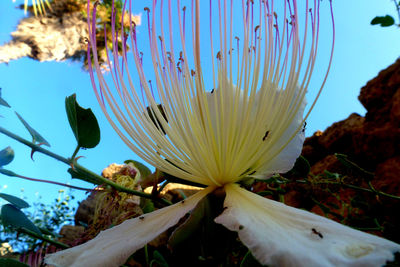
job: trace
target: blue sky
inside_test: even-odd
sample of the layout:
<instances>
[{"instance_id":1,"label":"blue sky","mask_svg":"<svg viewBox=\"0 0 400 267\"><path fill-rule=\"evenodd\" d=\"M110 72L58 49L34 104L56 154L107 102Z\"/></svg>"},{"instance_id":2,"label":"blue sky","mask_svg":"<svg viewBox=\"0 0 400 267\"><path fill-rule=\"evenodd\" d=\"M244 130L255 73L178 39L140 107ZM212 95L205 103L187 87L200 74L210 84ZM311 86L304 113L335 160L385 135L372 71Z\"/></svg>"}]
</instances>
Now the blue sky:
<instances>
[{"instance_id":1,"label":"blue sky","mask_svg":"<svg viewBox=\"0 0 400 267\"><path fill-rule=\"evenodd\" d=\"M50 142L52 151L67 157L73 153L75 146L74 137L69 127L64 108L64 98L76 92L79 103L84 107L91 107L98 118L102 134L101 143L95 149L83 150L78 154L85 157L78 160L81 164L99 173L104 167L113 162L120 163L135 156L123 143L107 123L94 97L88 74L82 70L80 64L69 62L49 62L41 63L25 58L12 62L8 65L0 64L0 85L4 99ZM360 88L369 80L376 76L378 72L393 63L400 54L400 29L395 27L385 28L370 25L371 19L377 15L391 14L397 19L392 0L334 0L334 7L336 27L336 46L332 69L326 85L322 94L307 122L307 136L319 129L323 130L334 122L344 119L353 112L365 115L365 110L357 100ZM25 147L3 135L0 135L0 149L10 145L16 152L15 160L6 168L23 175L36 178L50 179L60 182L84 186L91 185L70 178L65 165L38 153L34 154L34 161L30 161L30 151ZM57 198L59 186L30 182L0 175L0 191L19 196L21 187L25 190L24 194L30 202L34 201L36 192L43 196L45 202ZM14 7L21 3L4 0L0 2L0 44L10 40L10 32L14 30L19 19L25 15ZM319 56L321 60L314 73L314 82L310 88L311 98L325 71L326 64L330 42L330 35L324 34ZM11 110L1 108L0 113L5 117L0 119L0 125L28 139L31 138ZM75 191L78 199L85 197L83 193ZM321 34L329 29L331 25L321 28ZM151 5L151 1L145 0L141 4ZM143 8L138 8L138 12L142 12ZM328 1L322 1L326 5Z\"/></svg>"}]
</instances>

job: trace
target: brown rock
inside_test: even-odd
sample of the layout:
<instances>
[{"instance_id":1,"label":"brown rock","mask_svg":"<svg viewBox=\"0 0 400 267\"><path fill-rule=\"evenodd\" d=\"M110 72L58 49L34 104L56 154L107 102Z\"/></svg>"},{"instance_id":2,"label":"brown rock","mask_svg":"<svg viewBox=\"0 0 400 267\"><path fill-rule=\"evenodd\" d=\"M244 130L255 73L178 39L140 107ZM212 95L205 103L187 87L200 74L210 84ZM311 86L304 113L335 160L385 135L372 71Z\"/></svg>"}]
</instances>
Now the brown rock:
<instances>
[{"instance_id":1,"label":"brown rock","mask_svg":"<svg viewBox=\"0 0 400 267\"><path fill-rule=\"evenodd\" d=\"M353 146L349 148L354 151L352 152L366 164L363 165L368 165L370 171L378 164L384 161L389 158L393 157L400 154L400 128L396 128L389 122L378 126L374 123L365 123L364 127L358 132L354 132L352 137L353 141Z\"/></svg>"},{"instance_id":2,"label":"brown rock","mask_svg":"<svg viewBox=\"0 0 400 267\"><path fill-rule=\"evenodd\" d=\"M327 154L327 151L320 145L318 141L321 136L322 136L323 132L321 131L317 131L310 137L305 140L302 151L302 155L308 160L310 164L313 164L323 157Z\"/></svg>"},{"instance_id":3,"label":"brown rock","mask_svg":"<svg viewBox=\"0 0 400 267\"><path fill-rule=\"evenodd\" d=\"M400 82L400 59L390 66L386 69L381 71L378 76L367 83L367 85L362 88L360 94L358 98L367 110L370 115L377 114L382 114L387 110L381 110L386 108L393 96L399 88Z\"/></svg>"},{"instance_id":4,"label":"brown rock","mask_svg":"<svg viewBox=\"0 0 400 267\"><path fill-rule=\"evenodd\" d=\"M324 158L316 163L312 166L310 172L315 175L322 174L326 170L332 172L337 172L342 173L345 171L343 166L337 159L334 155L329 155Z\"/></svg>"},{"instance_id":5,"label":"brown rock","mask_svg":"<svg viewBox=\"0 0 400 267\"><path fill-rule=\"evenodd\" d=\"M400 196L400 156L393 158L389 159L382 163L377 166L375 174L376 178L373 182L374 187L378 190L387 193Z\"/></svg>"},{"instance_id":6,"label":"brown rock","mask_svg":"<svg viewBox=\"0 0 400 267\"><path fill-rule=\"evenodd\" d=\"M319 144L327 150L332 152L336 152L347 153L351 152L352 140L352 136L354 132L359 131L362 127L365 119L359 115L355 113L353 113L346 119L342 121L335 123L324 131L318 140Z\"/></svg>"},{"instance_id":7,"label":"brown rock","mask_svg":"<svg viewBox=\"0 0 400 267\"><path fill-rule=\"evenodd\" d=\"M80 203L78 208L75 214L75 223L76 225L80 225L81 223L88 224L92 221L94 215L96 204L95 193L93 193L88 196L88 198L84 200Z\"/></svg>"},{"instance_id":8,"label":"brown rock","mask_svg":"<svg viewBox=\"0 0 400 267\"><path fill-rule=\"evenodd\" d=\"M68 244L69 243L73 242L77 239L80 238L83 233L85 229L83 226L76 226L68 225L64 225L61 229L59 234L62 236L59 240L60 242Z\"/></svg>"},{"instance_id":9,"label":"brown rock","mask_svg":"<svg viewBox=\"0 0 400 267\"><path fill-rule=\"evenodd\" d=\"M395 127L400 127L400 90L397 90L392 99L392 105L390 113L390 120Z\"/></svg>"},{"instance_id":10,"label":"brown rock","mask_svg":"<svg viewBox=\"0 0 400 267\"><path fill-rule=\"evenodd\" d=\"M386 69L380 72L378 76L367 83L367 85L362 88L360 94L358 98L367 110L366 121L374 121L379 123L387 121L392 107L392 99L400 87L400 59Z\"/></svg>"}]
</instances>

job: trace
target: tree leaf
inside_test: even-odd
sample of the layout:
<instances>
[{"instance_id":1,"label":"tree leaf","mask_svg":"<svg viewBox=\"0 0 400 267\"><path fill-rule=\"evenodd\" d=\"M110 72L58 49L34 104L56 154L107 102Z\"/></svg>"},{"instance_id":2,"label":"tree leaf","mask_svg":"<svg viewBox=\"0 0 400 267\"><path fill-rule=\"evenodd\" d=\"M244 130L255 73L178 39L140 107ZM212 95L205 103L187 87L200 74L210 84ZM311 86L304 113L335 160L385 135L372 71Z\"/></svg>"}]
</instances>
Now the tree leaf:
<instances>
[{"instance_id":1,"label":"tree leaf","mask_svg":"<svg viewBox=\"0 0 400 267\"><path fill-rule=\"evenodd\" d=\"M16 112L15 112L20 121L22 122L25 127L29 132L32 137L34 143L38 143L46 145L46 146L50 147L50 144L34 129Z\"/></svg>"},{"instance_id":2,"label":"tree leaf","mask_svg":"<svg viewBox=\"0 0 400 267\"><path fill-rule=\"evenodd\" d=\"M79 147L86 148L93 148L99 144L100 140L100 129L96 118L91 109L84 109L77 103L75 94L74 94L66 98L65 103L69 123L77 141Z\"/></svg>"},{"instance_id":3,"label":"tree leaf","mask_svg":"<svg viewBox=\"0 0 400 267\"><path fill-rule=\"evenodd\" d=\"M296 161L292 169L292 170L289 171L288 174L293 175L299 177L307 177L307 176L309 173L311 168L309 163L307 159L305 157L301 156L299 156L296 160Z\"/></svg>"},{"instance_id":4,"label":"tree leaf","mask_svg":"<svg viewBox=\"0 0 400 267\"><path fill-rule=\"evenodd\" d=\"M0 169L3 166L7 165L7 164L11 163L14 158L14 150L9 146L0 151Z\"/></svg>"},{"instance_id":5,"label":"tree leaf","mask_svg":"<svg viewBox=\"0 0 400 267\"><path fill-rule=\"evenodd\" d=\"M98 185L103 183L102 181L98 181L97 177L93 177L90 173L85 172L79 169L79 170L71 168L70 168L67 170L69 174L70 172L71 177L74 178L78 179L91 183Z\"/></svg>"},{"instance_id":6,"label":"tree leaf","mask_svg":"<svg viewBox=\"0 0 400 267\"><path fill-rule=\"evenodd\" d=\"M240 262L240 267L260 267L264 266L260 264L254 257L249 250L244 257L241 263Z\"/></svg>"},{"instance_id":7,"label":"tree leaf","mask_svg":"<svg viewBox=\"0 0 400 267\"><path fill-rule=\"evenodd\" d=\"M169 266L167 262L160 252L159 253L156 249L153 253L153 258L154 258L151 263L150 266L153 266L153 263L157 263L158 266L163 267L169 267Z\"/></svg>"},{"instance_id":8,"label":"tree leaf","mask_svg":"<svg viewBox=\"0 0 400 267\"><path fill-rule=\"evenodd\" d=\"M132 164L138 169L140 173L141 179L144 179L151 174L151 170L146 166L140 162L133 160L127 160L123 162L126 164L132 163Z\"/></svg>"},{"instance_id":9,"label":"tree leaf","mask_svg":"<svg viewBox=\"0 0 400 267\"><path fill-rule=\"evenodd\" d=\"M8 194L2 193L0 193L0 197L12 204L18 208L21 209L30 207L30 206L27 202L22 199Z\"/></svg>"},{"instance_id":10,"label":"tree leaf","mask_svg":"<svg viewBox=\"0 0 400 267\"><path fill-rule=\"evenodd\" d=\"M387 27L391 26L395 24L395 21L393 17L389 15L385 15L387 16L377 16L371 21L371 25L378 25L378 24L382 27Z\"/></svg>"},{"instance_id":11,"label":"tree leaf","mask_svg":"<svg viewBox=\"0 0 400 267\"><path fill-rule=\"evenodd\" d=\"M200 201L192 211L189 216L184 223L179 226L171 235L168 241L169 246L173 248L186 240L201 226L204 221L205 216L210 213L210 201L208 195Z\"/></svg>"},{"instance_id":12,"label":"tree leaf","mask_svg":"<svg viewBox=\"0 0 400 267\"><path fill-rule=\"evenodd\" d=\"M30 266L26 264L14 259L8 258L0 258L0 266L13 267L28 267Z\"/></svg>"},{"instance_id":13,"label":"tree leaf","mask_svg":"<svg viewBox=\"0 0 400 267\"><path fill-rule=\"evenodd\" d=\"M7 225L17 229L24 228L36 233L41 236L42 235L40 230L35 226L21 210L10 204L6 204L2 206L1 213L1 217L3 225Z\"/></svg>"},{"instance_id":14,"label":"tree leaf","mask_svg":"<svg viewBox=\"0 0 400 267\"><path fill-rule=\"evenodd\" d=\"M11 107L1 96L1 92L2 88L0 88L0 105L5 106L9 108Z\"/></svg>"}]
</instances>

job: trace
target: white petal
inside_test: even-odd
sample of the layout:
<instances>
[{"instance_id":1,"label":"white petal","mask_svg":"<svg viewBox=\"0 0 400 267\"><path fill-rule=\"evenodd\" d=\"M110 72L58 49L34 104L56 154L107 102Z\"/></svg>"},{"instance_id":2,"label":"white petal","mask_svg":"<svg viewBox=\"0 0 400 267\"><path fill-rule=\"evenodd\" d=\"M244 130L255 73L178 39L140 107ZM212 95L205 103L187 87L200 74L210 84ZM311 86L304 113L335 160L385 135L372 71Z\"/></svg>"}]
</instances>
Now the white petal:
<instances>
[{"instance_id":1,"label":"white petal","mask_svg":"<svg viewBox=\"0 0 400 267\"><path fill-rule=\"evenodd\" d=\"M117 267L123 264L132 253L141 248L160 234L178 222L185 214L193 209L201 199L213 190L212 186L207 188L180 202L165 208L157 210L153 212L140 217L128 220L110 229L103 231L93 239L81 245L52 254L46 257L45 262L50 265L70 267L76 267L80 266L91 267L110 267L114 266Z\"/></svg>"},{"instance_id":2,"label":"white petal","mask_svg":"<svg viewBox=\"0 0 400 267\"><path fill-rule=\"evenodd\" d=\"M234 231L238 232L240 240L247 246L255 257L263 264L275 266L380 266L389 260L393 260L393 253L400 250L400 245L379 237L359 231L306 211L290 207L278 202L263 198L234 184L225 185L226 195L224 205L226 209L215 221Z\"/></svg>"},{"instance_id":3,"label":"white petal","mask_svg":"<svg viewBox=\"0 0 400 267\"><path fill-rule=\"evenodd\" d=\"M270 149L269 153L276 153L275 151L280 150L292 136L297 129L298 132L294 137L280 153L276 155L273 159L268 162L253 176L259 179L264 179L268 178L274 174L279 173L284 173L292 169L295 163L297 158L300 156L305 138L305 134L301 127L303 120L303 115L305 107L307 103L306 99L304 97L303 100L292 122L286 130L277 141Z\"/></svg>"}]
</instances>

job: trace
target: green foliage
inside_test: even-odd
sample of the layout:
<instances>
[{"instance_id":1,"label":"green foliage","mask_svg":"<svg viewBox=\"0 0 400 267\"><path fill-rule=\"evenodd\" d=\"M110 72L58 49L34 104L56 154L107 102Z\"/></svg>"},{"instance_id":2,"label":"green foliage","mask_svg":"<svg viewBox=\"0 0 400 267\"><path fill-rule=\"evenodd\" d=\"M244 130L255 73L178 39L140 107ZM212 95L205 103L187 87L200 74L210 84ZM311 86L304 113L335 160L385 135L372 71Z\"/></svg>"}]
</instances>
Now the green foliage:
<instances>
[{"instance_id":1,"label":"green foliage","mask_svg":"<svg viewBox=\"0 0 400 267\"><path fill-rule=\"evenodd\" d=\"M389 15L385 15L387 16L377 16L371 21L371 25L380 25L382 27L387 27L391 26L395 24L395 21L393 17Z\"/></svg>"},{"instance_id":2,"label":"green foliage","mask_svg":"<svg viewBox=\"0 0 400 267\"><path fill-rule=\"evenodd\" d=\"M55 232L59 232L62 226L68 224L73 224L75 209L70 204L71 200L75 198L72 196L66 195L64 191L60 189L58 198L55 199L54 202L46 205L40 202L40 196L37 202L34 203L32 208L26 211L23 216L33 224L39 231L35 230L34 232L38 236L49 239L55 238L60 236ZM20 231L15 231L15 227L3 226L8 223L6 218L5 222L0 215L0 241L9 243L14 251L23 252L29 251L35 248L42 241L25 233L29 232L23 230L27 228L20 228Z\"/></svg>"},{"instance_id":3,"label":"green foliage","mask_svg":"<svg viewBox=\"0 0 400 267\"><path fill-rule=\"evenodd\" d=\"M16 207L20 209L27 208L31 206L27 203L27 202L22 199L8 194L2 193L0 193L0 197L12 204Z\"/></svg>"},{"instance_id":4,"label":"green foliage","mask_svg":"<svg viewBox=\"0 0 400 267\"><path fill-rule=\"evenodd\" d=\"M41 235L41 231L37 228L21 210L11 204L6 204L2 206L1 211L1 219L4 226L9 226L17 230L17 231L21 229L22 228L24 228L36 233L36 234Z\"/></svg>"},{"instance_id":5,"label":"green foliage","mask_svg":"<svg viewBox=\"0 0 400 267\"><path fill-rule=\"evenodd\" d=\"M126 164L132 163L139 171L142 179L144 179L150 175L151 173L151 171L147 166L140 162L133 160L127 160L123 162Z\"/></svg>"},{"instance_id":6,"label":"green foliage","mask_svg":"<svg viewBox=\"0 0 400 267\"><path fill-rule=\"evenodd\" d=\"M260 264L254 257L249 250L244 257L240 264L240 267L261 267L264 266Z\"/></svg>"},{"instance_id":7,"label":"green foliage","mask_svg":"<svg viewBox=\"0 0 400 267\"><path fill-rule=\"evenodd\" d=\"M150 267L154 266L154 263L156 266L165 267L169 267L168 263L159 251L155 250L153 253L153 259L150 263Z\"/></svg>"},{"instance_id":8,"label":"green foliage","mask_svg":"<svg viewBox=\"0 0 400 267\"><path fill-rule=\"evenodd\" d=\"M65 105L69 123L77 141L79 147L84 148L93 148L99 144L100 140L100 129L96 118L91 109L84 109L77 103L75 94L74 94L66 98Z\"/></svg>"},{"instance_id":9,"label":"green foliage","mask_svg":"<svg viewBox=\"0 0 400 267\"><path fill-rule=\"evenodd\" d=\"M0 151L0 168L11 163L14 158L14 150L9 146Z\"/></svg>"},{"instance_id":10,"label":"green foliage","mask_svg":"<svg viewBox=\"0 0 400 267\"><path fill-rule=\"evenodd\" d=\"M32 137L33 143L37 143L46 145L46 146L50 147L49 141L48 143L35 129L34 129L16 112L15 112L20 121L21 121L27 130L28 130Z\"/></svg>"},{"instance_id":11,"label":"green foliage","mask_svg":"<svg viewBox=\"0 0 400 267\"><path fill-rule=\"evenodd\" d=\"M1 96L1 92L2 88L0 88L0 105L3 106L10 108L10 106Z\"/></svg>"},{"instance_id":12,"label":"green foliage","mask_svg":"<svg viewBox=\"0 0 400 267\"><path fill-rule=\"evenodd\" d=\"M14 259L0 258L0 266L11 267L28 267L30 266L19 261Z\"/></svg>"},{"instance_id":13,"label":"green foliage","mask_svg":"<svg viewBox=\"0 0 400 267\"><path fill-rule=\"evenodd\" d=\"M176 247L183 242L189 239L198 229L203 228L209 233L213 232L213 224L212 217L211 201L210 196L206 196L200 201L192 211L186 221L177 228L173 233L169 239L168 243L172 248Z\"/></svg>"}]
</instances>

